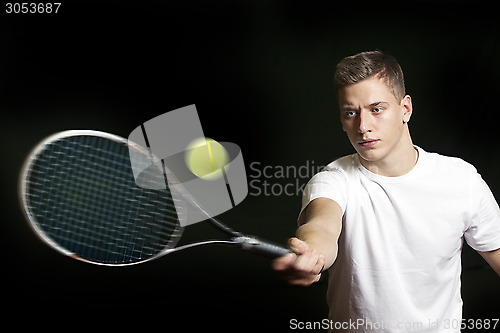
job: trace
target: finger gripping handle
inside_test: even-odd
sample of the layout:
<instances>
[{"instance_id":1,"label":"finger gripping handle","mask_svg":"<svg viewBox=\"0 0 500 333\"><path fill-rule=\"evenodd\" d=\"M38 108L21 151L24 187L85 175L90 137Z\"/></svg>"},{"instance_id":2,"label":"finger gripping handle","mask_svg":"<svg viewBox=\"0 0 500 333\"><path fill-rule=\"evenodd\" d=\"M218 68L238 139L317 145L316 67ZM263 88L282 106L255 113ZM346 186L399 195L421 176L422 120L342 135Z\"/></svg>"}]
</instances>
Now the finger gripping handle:
<instances>
[{"instance_id":1,"label":"finger gripping handle","mask_svg":"<svg viewBox=\"0 0 500 333\"><path fill-rule=\"evenodd\" d=\"M244 250L267 258L274 259L285 255L292 252L290 249L270 242L257 239L253 237L248 237L244 236L235 238L234 241L238 244L240 248Z\"/></svg>"}]
</instances>

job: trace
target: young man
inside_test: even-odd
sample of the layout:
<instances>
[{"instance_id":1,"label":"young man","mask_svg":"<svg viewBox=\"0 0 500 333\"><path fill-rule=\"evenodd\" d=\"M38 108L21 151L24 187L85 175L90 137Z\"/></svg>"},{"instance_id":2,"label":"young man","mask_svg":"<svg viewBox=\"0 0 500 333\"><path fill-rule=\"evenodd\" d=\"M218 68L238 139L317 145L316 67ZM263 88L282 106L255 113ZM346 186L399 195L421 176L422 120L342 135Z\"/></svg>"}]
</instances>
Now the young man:
<instances>
[{"instance_id":1,"label":"young man","mask_svg":"<svg viewBox=\"0 0 500 333\"><path fill-rule=\"evenodd\" d=\"M304 192L302 209L298 219L299 227L294 238L289 239L289 245L295 253L276 259L272 264L291 284L307 286L319 280L322 271L329 269L328 297L330 328L350 332L362 332L459 331L462 313L462 302L460 294L461 252L464 238L471 247L480 253L494 270L500 275L500 210L490 190L473 166L459 159L427 152L413 145L408 126L413 111L411 97L405 94L403 74L397 61L389 55L377 51L365 52L344 58L337 66L334 80L339 103L342 127L357 153L334 161L310 180Z\"/></svg>"}]
</instances>

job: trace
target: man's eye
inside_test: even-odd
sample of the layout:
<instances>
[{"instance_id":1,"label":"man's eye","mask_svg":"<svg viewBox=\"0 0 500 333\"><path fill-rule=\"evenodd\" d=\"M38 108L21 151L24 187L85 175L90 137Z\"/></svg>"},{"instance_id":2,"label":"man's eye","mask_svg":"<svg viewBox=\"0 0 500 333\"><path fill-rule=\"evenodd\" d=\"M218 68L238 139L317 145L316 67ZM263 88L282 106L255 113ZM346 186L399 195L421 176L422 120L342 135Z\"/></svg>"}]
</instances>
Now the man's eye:
<instances>
[{"instance_id":1,"label":"man's eye","mask_svg":"<svg viewBox=\"0 0 500 333\"><path fill-rule=\"evenodd\" d=\"M354 117L356 114L356 112L354 111L346 111L345 114L346 117Z\"/></svg>"},{"instance_id":2,"label":"man's eye","mask_svg":"<svg viewBox=\"0 0 500 333\"><path fill-rule=\"evenodd\" d=\"M377 107L378 108L373 108L372 111L374 113L379 113L383 111L383 108Z\"/></svg>"}]
</instances>

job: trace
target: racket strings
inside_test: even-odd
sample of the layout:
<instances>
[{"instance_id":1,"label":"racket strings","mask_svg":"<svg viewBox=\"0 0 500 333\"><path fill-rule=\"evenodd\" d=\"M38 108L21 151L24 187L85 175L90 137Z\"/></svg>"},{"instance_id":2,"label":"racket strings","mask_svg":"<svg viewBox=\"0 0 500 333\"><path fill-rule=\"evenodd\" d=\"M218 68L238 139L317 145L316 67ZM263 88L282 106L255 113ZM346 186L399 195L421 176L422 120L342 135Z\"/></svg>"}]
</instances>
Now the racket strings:
<instances>
[{"instance_id":1,"label":"racket strings","mask_svg":"<svg viewBox=\"0 0 500 333\"><path fill-rule=\"evenodd\" d=\"M30 171L27 180L27 201L29 208L29 213L35 217L37 225L48 238L69 252L87 260L104 263L121 263L143 261L158 254L181 234L174 203L168 190L146 190L138 187L135 183L130 165L128 147L123 144L99 137L87 136L75 136L61 139L50 144L29 164Z\"/></svg>"}]
</instances>

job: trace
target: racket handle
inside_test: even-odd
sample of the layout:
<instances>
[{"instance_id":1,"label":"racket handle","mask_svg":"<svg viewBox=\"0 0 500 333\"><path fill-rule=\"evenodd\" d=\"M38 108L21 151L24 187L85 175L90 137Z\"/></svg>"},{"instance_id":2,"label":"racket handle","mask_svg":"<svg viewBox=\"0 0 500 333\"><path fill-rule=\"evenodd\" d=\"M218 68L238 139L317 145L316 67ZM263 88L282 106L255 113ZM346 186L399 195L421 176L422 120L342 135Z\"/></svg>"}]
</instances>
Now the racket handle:
<instances>
[{"instance_id":1,"label":"racket handle","mask_svg":"<svg viewBox=\"0 0 500 333\"><path fill-rule=\"evenodd\" d=\"M242 236L232 239L237 245L241 249L270 259L274 259L285 255L292 252L290 249L282 246L258 239L253 237Z\"/></svg>"}]
</instances>

